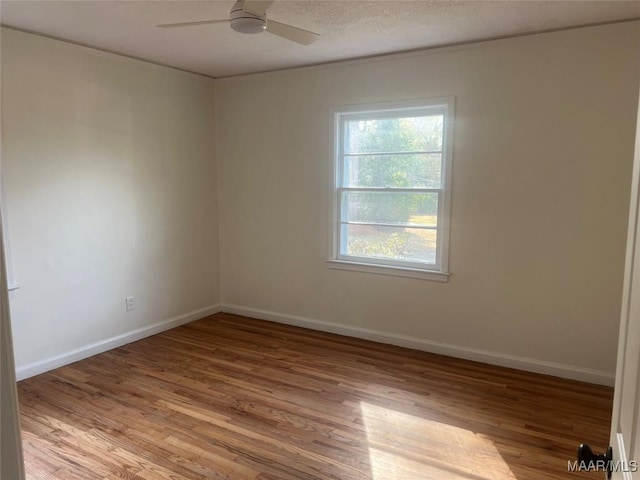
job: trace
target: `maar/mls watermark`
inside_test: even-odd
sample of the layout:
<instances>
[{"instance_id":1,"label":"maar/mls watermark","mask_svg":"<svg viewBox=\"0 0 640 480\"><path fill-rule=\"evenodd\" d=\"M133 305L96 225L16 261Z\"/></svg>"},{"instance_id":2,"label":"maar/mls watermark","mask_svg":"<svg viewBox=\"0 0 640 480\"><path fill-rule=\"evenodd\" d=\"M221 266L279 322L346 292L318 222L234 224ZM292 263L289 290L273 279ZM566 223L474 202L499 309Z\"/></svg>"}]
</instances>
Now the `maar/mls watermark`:
<instances>
[{"instance_id":1,"label":"maar/mls watermark","mask_svg":"<svg viewBox=\"0 0 640 480\"><path fill-rule=\"evenodd\" d=\"M571 472L584 471L607 472L627 472L632 473L637 472L639 468L638 463L634 460L628 462L608 460L581 461L575 460L573 461L568 461L567 470Z\"/></svg>"}]
</instances>

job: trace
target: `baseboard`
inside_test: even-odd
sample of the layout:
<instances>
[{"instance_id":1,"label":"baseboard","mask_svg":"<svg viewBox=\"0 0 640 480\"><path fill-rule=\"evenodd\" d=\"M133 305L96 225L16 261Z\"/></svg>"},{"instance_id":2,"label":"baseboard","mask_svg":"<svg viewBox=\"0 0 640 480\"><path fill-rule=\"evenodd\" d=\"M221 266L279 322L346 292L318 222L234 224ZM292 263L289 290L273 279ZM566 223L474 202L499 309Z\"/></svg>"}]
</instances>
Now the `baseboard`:
<instances>
[{"instance_id":1,"label":"baseboard","mask_svg":"<svg viewBox=\"0 0 640 480\"><path fill-rule=\"evenodd\" d=\"M17 381L22 380L48 371L95 355L179 326L222 311L220 305L213 305L146 326L123 334L93 343L67 353L36 362L17 368L16 373Z\"/></svg>"},{"instance_id":2,"label":"baseboard","mask_svg":"<svg viewBox=\"0 0 640 480\"><path fill-rule=\"evenodd\" d=\"M233 304L222 304L222 312L251 317L299 327L384 343L484 363L575 380L602 385L613 386L615 382L615 374L609 372L587 369L570 365L562 364L524 357L449 344L376 330L339 324Z\"/></svg>"}]
</instances>

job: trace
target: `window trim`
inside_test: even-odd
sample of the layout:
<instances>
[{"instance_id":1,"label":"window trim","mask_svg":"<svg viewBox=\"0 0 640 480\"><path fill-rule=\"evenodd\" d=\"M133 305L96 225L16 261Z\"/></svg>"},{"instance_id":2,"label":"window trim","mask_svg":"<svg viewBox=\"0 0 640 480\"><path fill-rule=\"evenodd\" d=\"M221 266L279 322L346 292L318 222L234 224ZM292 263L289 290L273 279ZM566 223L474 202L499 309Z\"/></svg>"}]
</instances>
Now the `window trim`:
<instances>
[{"instance_id":1,"label":"window trim","mask_svg":"<svg viewBox=\"0 0 640 480\"><path fill-rule=\"evenodd\" d=\"M382 103L337 106L331 109L333 153L331 190L330 195L329 256L328 263L329 268L425 279L446 282L450 274L448 270L452 161L455 96ZM360 257L341 255L339 242L341 225L340 206L340 198L345 188L342 183L343 153L343 131L345 120L369 119L374 113L376 118L393 118L414 111L418 112L432 109L441 109L444 114L442 153L443 163L441 175L441 189L436 189L440 194L438 209L438 247L435 264L426 264L368 257ZM382 192L393 190L382 188L376 189L367 187L365 191L378 190Z\"/></svg>"}]
</instances>

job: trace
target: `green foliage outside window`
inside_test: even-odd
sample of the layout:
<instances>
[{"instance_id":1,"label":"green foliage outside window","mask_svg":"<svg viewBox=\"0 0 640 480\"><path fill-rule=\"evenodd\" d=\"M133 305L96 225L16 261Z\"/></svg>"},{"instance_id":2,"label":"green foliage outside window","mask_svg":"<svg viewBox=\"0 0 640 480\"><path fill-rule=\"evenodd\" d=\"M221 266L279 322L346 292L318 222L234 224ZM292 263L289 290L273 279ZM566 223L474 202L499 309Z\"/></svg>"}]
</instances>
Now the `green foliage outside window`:
<instances>
[{"instance_id":1,"label":"green foliage outside window","mask_svg":"<svg viewBox=\"0 0 640 480\"><path fill-rule=\"evenodd\" d=\"M443 135L443 115L421 117L376 119L347 121L345 135L345 186L369 188L440 188L441 178L441 155ZM437 225L438 195L434 193L387 193L383 192L350 192L343 198L349 222L382 223L401 226L416 225ZM349 235L348 250L351 255L405 258L421 254L421 250L435 251L435 231L397 228L394 232L384 231L390 228L369 226L358 234ZM432 152L408 154L406 152Z\"/></svg>"}]
</instances>

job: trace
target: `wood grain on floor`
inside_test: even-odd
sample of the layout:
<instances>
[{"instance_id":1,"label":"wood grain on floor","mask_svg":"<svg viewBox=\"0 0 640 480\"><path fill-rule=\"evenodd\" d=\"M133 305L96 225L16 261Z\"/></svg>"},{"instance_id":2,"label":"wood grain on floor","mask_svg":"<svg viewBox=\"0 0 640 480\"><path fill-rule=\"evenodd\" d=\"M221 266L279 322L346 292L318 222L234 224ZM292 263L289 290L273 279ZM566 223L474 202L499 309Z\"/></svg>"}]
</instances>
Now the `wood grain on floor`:
<instances>
[{"instance_id":1,"label":"wood grain on floor","mask_svg":"<svg viewBox=\"0 0 640 480\"><path fill-rule=\"evenodd\" d=\"M464 479L468 480L602 478L602 473L568 473L568 461L574 461L577 444L585 441L601 451L608 443L612 393L610 388L539 375L226 314L218 314L18 383L27 478L60 480L127 479L395 480Z\"/></svg>"}]
</instances>

